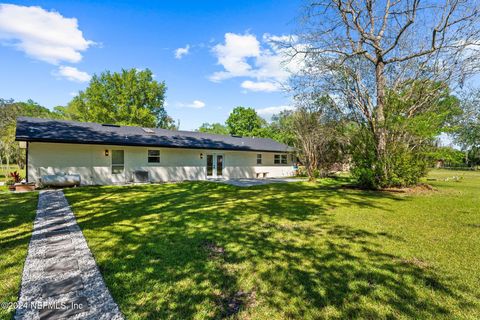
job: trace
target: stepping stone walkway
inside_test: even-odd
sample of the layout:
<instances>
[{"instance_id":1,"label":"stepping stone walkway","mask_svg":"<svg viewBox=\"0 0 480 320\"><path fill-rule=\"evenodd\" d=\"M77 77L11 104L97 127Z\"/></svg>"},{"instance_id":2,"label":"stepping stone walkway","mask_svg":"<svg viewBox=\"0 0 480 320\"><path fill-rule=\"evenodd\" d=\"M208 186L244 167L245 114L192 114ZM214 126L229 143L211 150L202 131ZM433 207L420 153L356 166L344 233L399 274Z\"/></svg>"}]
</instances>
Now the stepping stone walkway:
<instances>
[{"instance_id":1,"label":"stepping stone walkway","mask_svg":"<svg viewBox=\"0 0 480 320\"><path fill-rule=\"evenodd\" d=\"M64 195L61 190L40 191L36 218L34 224L34 228L23 272L20 296L14 319L123 319L121 312L109 293L85 239L79 227Z\"/></svg>"}]
</instances>

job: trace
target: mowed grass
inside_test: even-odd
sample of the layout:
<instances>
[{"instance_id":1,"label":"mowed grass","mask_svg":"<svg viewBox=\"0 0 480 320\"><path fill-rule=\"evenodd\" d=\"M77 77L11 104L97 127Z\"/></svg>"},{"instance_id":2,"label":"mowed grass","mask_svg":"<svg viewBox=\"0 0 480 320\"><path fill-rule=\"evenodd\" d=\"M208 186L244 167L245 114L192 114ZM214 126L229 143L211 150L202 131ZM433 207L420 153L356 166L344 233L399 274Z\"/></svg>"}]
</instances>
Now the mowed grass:
<instances>
[{"instance_id":1,"label":"mowed grass","mask_svg":"<svg viewBox=\"0 0 480 320\"><path fill-rule=\"evenodd\" d=\"M109 288L124 314L130 319L211 319L228 317L242 319L476 319L480 314L480 172L433 171L430 176L438 181L428 181L438 190L411 194L374 192L343 188L341 180L324 180L316 184L303 182L242 188L207 182L190 182L173 184L119 187L87 187L66 190L66 194ZM460 182L443 180L454 175L464 177Z\"/></svg>"},{"instance_id":2,"label":"mowed grass","mask_svg":"<svg viewBox=\"0 0 480 320\"><path fill-rule=\"evenodd\" d=\"M0 303L12 302L16 302L18 299L24 263L27 255L29 242L31 237L36 210L37 205L38 193L32 192L30 193L0 193ZM14 309L2 306L0 309L0 319L10 319L13 315Z\"/></svg>"}]
</instances>

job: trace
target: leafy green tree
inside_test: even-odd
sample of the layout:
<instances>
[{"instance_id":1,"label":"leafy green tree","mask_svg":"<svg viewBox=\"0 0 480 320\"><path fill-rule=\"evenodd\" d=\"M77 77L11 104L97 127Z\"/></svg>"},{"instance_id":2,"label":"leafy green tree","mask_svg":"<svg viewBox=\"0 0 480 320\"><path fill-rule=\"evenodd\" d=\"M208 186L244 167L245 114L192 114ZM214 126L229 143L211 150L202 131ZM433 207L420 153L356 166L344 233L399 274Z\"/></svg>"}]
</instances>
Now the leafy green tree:
<instances>
[{"instance_id":1,"label":"leafy green tree","mask_svg":"<svg viewBox=\"0 0 480 320\"><path fill-rule=\"evenodd\" d=\"M461 100L461 106L463 113L458 118L457 128L454 133L455 142L461 147L465 154L468 165L480 165L480 89L474 89L464 94Z\"/></svg>"},{"instance_id":2,"label":"leafy green tree","mask_svg":"<svg viewBox=\"0 0 480 320\"><path fill-rule=\"evenodd\" d=\"M73 119L80 121L121 124L122 125L135 125L147 127L153 127L170 128L175 127L174 121L168 116L164 106L166 87L164 82L158 82L154 80L151 70L124 69L120 72L114 72L106 71L98 75L94 75L90 82L89 86L71 101L64 112Z\"/></svg>"},{"instance_id":3,"label":"leafy green tree","mask_svg":"<svg viewBox=\"0 0 480 320\"><path fill-rule=\"evenodd\" d=\"M294 111L288 110L284 110L279 113L272 116L271 122L269 125L269 137L277 141L288 145L293 146L295 141L295 134L293 133Z\"/></svg>"},{"instance_id":4,"label":"leafy green tree","mask_svg":"<svg viewBox=\"0 0 480 320\"><path fill-rule=\"evenodd\" d=\"M455 166L460 166L465 165L464 160L464 153L461 151L448 146L444 146L442 147L437 147L430 155L433 162L440 160L444 161L444 165L448 167Z\"/></svg>"},{"instance_id":5,"label":"leafy green tree","mask_svg":"<svg viewBox=\"0 0 480 320\"><path fill-rule=\"evenodd\" d=\"M318 1L310 0L305 2L296 37L290 37L290 60L302 59L302 64L290 85L296 96L304 91L326 92L356 115L352 118L364 132L369 129L368 146L373 146L375 160L370 169L364 167L375 180L374 185L387 186L406 182L411 183L417 180L400 176L408 163L407 159L392 160L391 153L395 148L410 150L409 143L393 146L387 145L392 137L388 127L391 120L387 119L389 92L400 93L408 80L421 79L446 83L452 88L461 85L471 76L479 72L480 62L476 49L480 40L480 10L477 2L467 1ZM429 103L437 91L423 91L413 99L403 95L409 101L410 109L403 109L403 115L408 117ZM429 130L430 126L421 129L420 123L425 123L420 117L408 122L418 131ZM398 163L403 168L393 168ZM409 167L415 171L421 168ZM407 123L401 125L406 130Z\"/></svg>"},{"instance_id":6,"label":"leafy green tree","mask_svg":"<svg viewBox=\"0 0 480 320\"><path fill-rule=\"evenodd\" d=\"M8 166L11 163L16 163L21 167L23 167L25 160L25 154L22 149L19 148L19 144L15 140L16 118L22 116L28 116L32 117L58 119L63 117L63 116L46 108L31 100L24 102L17 102L10 100L0 99L0 166L4 163Z\"/></svg>"},{"instance_id":7,"label":"leafy green tree","mask_svg":"<svg viewBox=\"0 0 480 320\"><path fill-rule=\"evenodd\" d=\"M229 133L229 131L226 126L220 123L203 123L199 128L198 130L199 132L216 134L224 135L228 135Z\"/></svg>"},{"instance_id":8,"label":"leafy green tree","mask_svg":"<svg viewBox=\"0 0 480 320\"><path fill-rule=\"evenodd\" d=\"M68 108L65 106L57 106L53 108L53 112L59 117L65 119L69 119L71 118L69 113L68 112Z\"/></svg>"},{"instance_id":9,"label":"leafy green tree","mask_svg":"<svg viewBox=\"0 0 480 320\"><path fill-rule=\"evenodd\" d=\"M375 136L365 124L357 126L352 137L352 160L354 165L352 173L364 187L375 188L391 186L402 187L417 184L420 178L425 175L432 162L431 154L435 149L435 141L442 132L449 132L453 130L455 117L461 113L458 99L452 95L448 86L444 83L425 80L413 80L404 83L401 90L387 90L385 100L385 107L386 157L382 159L377 158ZM429 97L424 96L429 93Z\"/></svg>"},{"instance_id":10,"label":"leafy green tree","mask_svg":"<svg viewBox=\"0 0 480 320\"><path fill-rule=\"evenodd\" d=\"M226 123L229 133L233 135L246 136L252 136L263 137L267 134L268 130L266 130L267 125L266 121L259 116L253 108L247 108L240 106L234 108L226 121Z\"/></svg>"},{"instance_id":11,"label":"leafy green tree","mask_svg":"<svg viewBox=\"0 0 480 320\"><path fill-rule=\"evenodd\" d=\"M333 164L344 161L346 140L344 120L340 111L334 107L334 101L327 95L304 97L298 104L297 109L284 120L288 125L285 137L291 137L293 144L296 148L297 155L304 166L310 181L314 181L318 176L323 177L327 176Z\"/></svg>"}]
</instances>

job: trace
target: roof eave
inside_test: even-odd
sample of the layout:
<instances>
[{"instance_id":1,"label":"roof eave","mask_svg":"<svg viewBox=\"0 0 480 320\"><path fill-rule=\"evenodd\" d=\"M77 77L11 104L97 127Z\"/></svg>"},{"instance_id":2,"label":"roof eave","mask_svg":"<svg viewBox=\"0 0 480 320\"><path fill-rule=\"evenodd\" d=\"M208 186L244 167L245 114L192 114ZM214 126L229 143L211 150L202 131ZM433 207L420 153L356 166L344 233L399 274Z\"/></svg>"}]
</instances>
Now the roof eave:
<instances>
[{"instance_id":1,"label":"roof eave","mask_svg":"<svg viewBox=\"0 0 480 320\"><path fill-rule=\"evenodd\" d=\"M16 136L15 141L40 142L51 143L55 143L87 145L109 145L122 146L145 147L160 148L183 149L212 150L244 151L259 152L268 152L275 153L282 152L287 153L295 151L293 150L267 150L263 149L241 148L225 148L205 147L187 146L189 147L181 146L163 145L131 143L123 143L96 141L83 142L72 140L59 140L55 139L33 138L22 136Z\"/></svg>"}]
</instances>

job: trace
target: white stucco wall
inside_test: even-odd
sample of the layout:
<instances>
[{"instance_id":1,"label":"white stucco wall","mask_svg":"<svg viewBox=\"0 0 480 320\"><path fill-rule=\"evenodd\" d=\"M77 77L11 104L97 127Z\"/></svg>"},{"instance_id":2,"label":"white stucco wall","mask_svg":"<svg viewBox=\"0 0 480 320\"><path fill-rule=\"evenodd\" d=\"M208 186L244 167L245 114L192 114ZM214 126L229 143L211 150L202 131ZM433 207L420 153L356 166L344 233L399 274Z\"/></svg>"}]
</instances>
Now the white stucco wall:
<instances>
[{"instance_id":1,"label":"white stucco wall","mask_svg":"<svg viewBox=\"0 0 480 320\"><path fill-rule=\"evenodd\" d=\"M262 164L257 166L256 161L258 152L187 149L136 147L96 145L50 143L30 142L28 156L28 178L30 182L38 181L42 175L53 174L60 172L77 173L81 175L82 184L122 184L132 181L132 173L136 170L148 170L151 182L194 180L203 180L207 178L206 159L206 154L222 154L224 158L224 164L223 177L227 179L236 178L254 178L257 172L268 172L268 177L285 177L293 174L293 167L292 157L288 155L288 165L274 164L274 153L262 153ZM111 167L112 150L124 150L125 169L123 174L112 174ZM160 150L160 164L148 164L148 151L153 149ZM105 156L105 150L108 150L108 156ZM203 154L202 159L199 154Z\"/></svg>"},{"instance_id":2,"label":"white stucco wall","mask_svg":"<svg viewBox=\"0 0 480 320\"><path fill-rule=\"evenodd\" d=\"M235 178L255 178L257 172L266 172L268 177L282 177L291 176L294 174L292 166L293 166L292 157L287 155L287 165L278 164L274 164L274 153L256 152L234 151L225 151L225 164L224 175L226 179ZM256 161L258 153L262 154L262 165L257 165Z\"/></svg>"}]
</instances>

